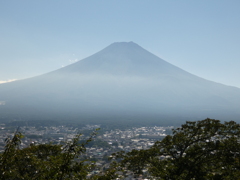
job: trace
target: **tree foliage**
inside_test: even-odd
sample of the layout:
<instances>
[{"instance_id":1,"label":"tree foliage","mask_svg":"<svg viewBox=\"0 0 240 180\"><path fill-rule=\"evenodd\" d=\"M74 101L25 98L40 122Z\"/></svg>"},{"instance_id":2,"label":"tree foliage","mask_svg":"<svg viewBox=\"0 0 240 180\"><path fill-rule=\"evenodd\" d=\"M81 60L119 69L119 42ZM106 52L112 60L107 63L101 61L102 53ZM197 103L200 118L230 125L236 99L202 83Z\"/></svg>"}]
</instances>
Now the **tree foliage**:
<instances>
[{"instance_id":1,"label":"tree foliage","mask_svg":"<svg viewBox=\"0 0 240 180\"><path fill-rule=\"evenodd\" d=\"M4 141L6 141L5 151L0 155L0 179L51 179L61 180L70 179L85 179L91 167L91 163L84 160L79 159L86 150L85 145L93 139L97 132L93 132L92 136L86 141L79 144L79 139L81 134L76 135L72 140L64 145L42 144L37 145L33 144L26 148L22 149L19 148L20 143L23 136L20 132L16 132L12 138L8 138Z\"/></svg>"},{"instance_id":2,"label":"tree foliage","mask_svg":"<svg viewBox=\"0 0 240 180\"><path fill-rule=\"evenodd\" d=\"M143 170L147 170L149 177L155 177L155 179L168 179L187 180L193 179L197 180L210 179L215 179L219 180L224 179L238 179L240 176L240 145L239 141L240 131L240 125L233 121L222 123L219 120L209 119L195 122L187 122L179 128L173 130L173 134L167 136L161 141L156 142L150 149L144 150L133 150L127 153L121 152L115 154L115 157L121 159L120 165L126 169L131 170L136 174L142 174Z\"/></svg>"},{"instance_id":3,"label":"tree foliage","mask_svg":"<svg viewBox=\"0 0 240 180\"><path fill-rule=\"evenodd\" d=\"M150 149L134 150L127 152L121 151L112 155L110 167L107 169L101 169L98 174L90 177L90 179L99 180L107 180L126 177L132 172L136 177L142 174L147 178L167 180L206 180L226 180L239 179L240 175L240 125L233 121L221 123L219 120L209 119L199 121L187 122L180 127L173 130L172 135L168 135L161 141L157 141ZM17 131L13 137L6 139L5 151L0 156L0 179L55 179L59 180L68 179L87 179L87 174L92 170L93 166L92 162L82 158L86 150L86 144L90 142L96 134L95 130L91 137L85 141L79 141L81 135L79 134L69 142L63 145L41 144L37 145L33 144L26 148L20 149L19 147L21 142L22 134Z\"/></svg>"}]
</instances>

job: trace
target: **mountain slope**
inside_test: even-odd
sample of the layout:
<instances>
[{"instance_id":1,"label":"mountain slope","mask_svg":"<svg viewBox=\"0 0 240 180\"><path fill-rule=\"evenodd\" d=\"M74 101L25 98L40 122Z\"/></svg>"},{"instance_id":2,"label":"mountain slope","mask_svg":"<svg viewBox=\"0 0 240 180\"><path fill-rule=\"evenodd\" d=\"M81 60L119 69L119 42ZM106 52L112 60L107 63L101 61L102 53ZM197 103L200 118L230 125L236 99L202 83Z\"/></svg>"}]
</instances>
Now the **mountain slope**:
<instances>
[{"instance_id":1,"label":"mountain slope","mask_svg":"<svg viewBox=\"0 0 240 180\"><path fill-rule=\"evenodd\" d=\"M187 118L199 119L209 117L213 118L238 120L240 116L239 111L240 103L240 89L216 83L200 78L185 71L161 59L132 42L124 43L114 43L97 53L80 61L55 71L36 77L0 85L0 101L6 102L6 105L0 107L0 112L4 117L27 118L38 118L49 119L61 116L67 118L73 117L81 119L85 118L108 119L131 119L152 118L161 122L162 117Z\"/></svg>"}]
</instances>

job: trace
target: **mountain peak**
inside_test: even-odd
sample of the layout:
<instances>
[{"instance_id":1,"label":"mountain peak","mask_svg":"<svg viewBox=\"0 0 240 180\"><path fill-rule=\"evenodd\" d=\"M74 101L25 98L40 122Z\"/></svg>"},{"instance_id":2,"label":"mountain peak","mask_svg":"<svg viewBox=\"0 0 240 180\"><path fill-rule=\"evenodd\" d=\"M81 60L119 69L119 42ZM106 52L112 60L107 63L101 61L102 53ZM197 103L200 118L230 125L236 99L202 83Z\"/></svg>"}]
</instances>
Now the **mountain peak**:
<instances>
[{"instance_id":1,"label":"mountain peak","mask_svg":"<svg viewBox=\"0 0 240 180\"><path fill-rule=\"evenodd\" d=\"M75 72L87 74L107 74L114 75L135 76L154 76L156 77L163 74L168 74L172 75L181 74L185 74L186 72L170 64L158 57L143 48L134 42L130 41L131 42L115 42L111 44L102 50L95 54L84 59L83 60L65 67L60 70L62 72Z\"/></svg>"},{"instance_id":2,"label":"mountain peak","mask_svg":"<svg viewBox=\"0 0 240 180\"><path fill-rule=\"evenodd\" d=\"M115 42L110 45L112 45L116 44L127 45L138 45L132 41L128 41L130 42Z\"/></svg>"},{"instance_id":3,"label":"mountain peak","mask_svg":"<svg viewBox=\"0 0 240 180\"><path fill-rule=\"evenodd\" d=\"M124 48L128 49L132 49L131 50L135 48L135 49L139 48L144 49L137 44L131 41L129 42L115 42L106 47L106 49L111 49L111 50L116 48L117 49L123 49L121 48L126 49Z\"/></svg>"}]
</instances>

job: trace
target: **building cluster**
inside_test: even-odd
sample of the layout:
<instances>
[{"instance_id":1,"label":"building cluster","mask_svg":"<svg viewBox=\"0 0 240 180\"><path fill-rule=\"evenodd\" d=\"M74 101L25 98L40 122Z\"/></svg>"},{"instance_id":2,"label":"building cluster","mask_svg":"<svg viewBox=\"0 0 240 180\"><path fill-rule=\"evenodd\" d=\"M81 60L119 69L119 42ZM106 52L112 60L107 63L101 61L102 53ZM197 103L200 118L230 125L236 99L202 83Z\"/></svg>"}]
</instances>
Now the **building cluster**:
<instances>
[{"instance_id":1,"label":"building cluster","mask_svg":"<svg viewBox=\"0 0 240 180\"><path fill-rule=\"evenodd\" d=\"M145 149L151 147L155 141L160 140L166 136L166 130L170 130L174 127L160 127L154 126L156 127L134 127L124 130L114 129L116 130L107 130L101 129L100 133L95 137L93 141L96 142L100 141L106 143L95 143L90 147L87 146L87 152L89 152L91 156L96 156L96 158L100 158L97 155L100 155L100 157L104 154L106 155L117 150L129 151L133 149ZM22 140L21 146L22 148L26 147L32 143L39 144L45 144L51 142L55 144L59 144L62 142L72 141L70 140L75 137L76 134L83 132L86 130L94 131L96 129L100 127L100 125L87 125L82 128L78 128L66 126L42 126L38 127L30 126L24 126L17 129L25 136ZM4 124L0 124L0 150L2 151L4 148L6 138L11 138L14 134L16 132L16 128L8 127ZM85 139L89 138L89 133L87 136L83 133L80 139Z\"/></svg>"},{"instance_id":2,"label":"building cluster","mask_svg":"<svg viewBox=\"0 0 240 180\"><path fill-rule=\"evenodd\" d=\"M95 137L93 141L86 145L86 152L83 158L87 158L96 162L96 168L91 172L90 176L98 173L104 169L109 167L109 158L111 154L120 151L130 151L133 149L137 149L137 150L150 148L156 141L160 140L166 136L169 131L170 133L174 126L166 127L159 127L156 126L152 127L133 127L128 129L122 130L118 129L112 130L107 130L101 129L97 136ZM59 144L65 142L70 141L74 138L76 134L83 132L80 140L85 140L89 138L92 131L100 127L100 125L87 125L82 128L71 127L67 126L40 126L36 127L32 126L24 126L18 129L25 136L22 140L21 147L22 148L26 147L33 143L38 144L43 144L50 143ZM4 151L5 141L6 138L11 138L17 130L12 127L8 127L4 124L0 124L0 152ZM90 133L85 134L86 131Z\"/></svg>"}]
</instances>

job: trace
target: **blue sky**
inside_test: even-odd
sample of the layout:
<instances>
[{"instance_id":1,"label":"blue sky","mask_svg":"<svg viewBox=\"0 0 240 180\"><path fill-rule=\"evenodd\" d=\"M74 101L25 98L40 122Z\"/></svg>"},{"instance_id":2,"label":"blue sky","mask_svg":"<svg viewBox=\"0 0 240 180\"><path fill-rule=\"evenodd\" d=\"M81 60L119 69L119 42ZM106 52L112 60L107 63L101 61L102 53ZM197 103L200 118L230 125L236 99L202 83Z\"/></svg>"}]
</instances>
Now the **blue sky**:
<instances>
[{"instance_id":1,"label":"blue sky","mask_svg":"<svg viewBox=\"0 0 240 180\"><path fill-rule=\"evenodd\" d=\"M203 0L199 1L187 0L104 0L91 0L87 1L77 0L40 0L36 1L30 0L0 0L0 82L15 79L21 79L39 75L60 68L90 55L100 50L114 42L129 41L133 41L153 53L165 60L191 73L210 80L228 85L240 87L240 2L239 0Z\"/></svg>"}]
</instances>

